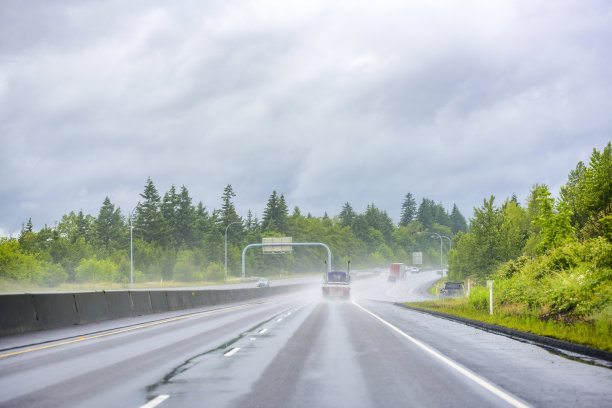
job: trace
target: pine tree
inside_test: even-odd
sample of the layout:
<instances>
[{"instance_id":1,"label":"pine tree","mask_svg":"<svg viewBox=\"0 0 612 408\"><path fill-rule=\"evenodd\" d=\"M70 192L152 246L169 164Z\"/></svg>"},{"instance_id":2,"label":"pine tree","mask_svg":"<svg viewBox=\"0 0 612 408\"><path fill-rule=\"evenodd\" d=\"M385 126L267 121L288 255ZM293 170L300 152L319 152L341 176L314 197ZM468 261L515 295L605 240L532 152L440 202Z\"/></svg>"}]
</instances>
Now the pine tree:
<instances>
[{"instance_id":1,"label":"pine tree","mask_svg":"<svg viewBox=\"0 0 612 408\"><path fill-rule=\"evenodd\" d=\"M196 226L196 212L192 204L192 200L186 187L183 184L178 199L177 206L175 210L175 215L174 238L178 248L184 245L192 249L197 243L195 238Z\"/></svg>"},{"instance_id":2,"label":"pine tree","mask_svg":"<svg viewBox=\"0 0 612 408\"><path fill-rule=\"evenodd\" d=\"M122 229L124 225L122 217L119 208L115 209L115 207L110 201L109 197L106 197L101 208L98 216L95 222L95 229L97 241L107 249L111 248L116 248L119 246L122 235Z\"/></svg>"},{"instance_id":3,"label":"pine tree","mask_svg":"<svg viewBox=\"0 0 612 408\"><path fill-rule=\"evenodd\" d=\"M430 230L435 222L434 218L435 216L435 212L434 210L435 204L431 199L423 198L421 203L417 211L417 219L423 226L424 230Z\"/></svg>"},{"instance_id":4,"label":"pine tree","mask_svg":"<svg viewBox=\"0 0 612 408\"><path fill-rule=\"evenodd\" d=\"M356 216L356 214L353 209L349 202L346 202L343 207L339 215L340 221L341 219L341 225L344 226L351 226Z\"/></svg>"},{"instance_id":5,"label":"pine tree","mask_svg":"<svg viewBox=\"0 0 612 408\"><path fill-rule=\"evenodd\" d=\"M200 200L195 210L194 236L194 242L196 243L204 239L210 230L210 226L211 220L206 208Z\"/></svg>"},{"instance_id":6,"label":"pine tree","mask_svg":"<svg viewBox=\"0 0 612 408\"><path fill-rule=\"evenodd\" d=\"M278 205L278 201L277 192L274 190L271 195L270 194L265 210L264 208L262 223L262 229L270 231L275 230L274 228Z\"/></svg>"},{"instance_id":7,"label":"pine tree","mask_svg":"<svg viewBox=\"0 0 612 408\"><path fill-rule=\"evenodd\" d=\"M465 219L459 210L455 203L450 216L450 225L452 233L456 234L461 231L463 232L467 232L467 223Z\"/></svg>"},{"instance_id":8,"label":"pine tree","mask_svg":"<svg viewBox=\"0 0 612 408\"><path fill-rule=\"evenodd\" d=\"M149 177L145 186L144 192L140 194L141 198L145 201L143 203L139 203L136 209L136 216L134 222L134 235L150 243L156 243L163 245L167 242L164 221L160 208L161 200L159 194L150 177Z\"/></svg>"},{"instance_id":9,"label":"pine tree","mask_svg":"<svg viewBox=\"0 0 612 408\"><path fill-rule=\"evenodd\" d=\"M411 193L408 192L405 197L403 204L402 202L401 216L399 224L401 226L406 226L415 219L417 214L417 210L416 203Z\"/></svg>"},{"instance_id":10,"label":"pine tree","mask_svg":"<svg viewBox=\"0 0 612 408\"><path fill-rule=\"evenodd\" d=\"M167 240L173 247L178 248L180 247L180 243L177 237L177 211L179 202L179 198L174 185L172 185L169 191L165 193L161 205L161 213L163 217L165 230L167 236Z\"/></svg>"},{"instance_id":11,"label":"pine tree","mask_svg":"<svg viewBox=\"0 0 612 408\"><path fill-rule=\"evenodd\" d=\"M233 222L241 222L242 220L240 216L236 213L235 207L231 199L236 196L231 185L229 183L225 188L222 197L222 207L220 213L219 221L224 229Z\"/></svg>"},{"instance_id":12,"label":"pine tree","mask_svg":"<svg viewBox=\"0 0 612 408\"><path fill-rule=\"evenodd\" d=\"M276 223L278 232L286 234L288 231L288 208L283 194L282 193L279 199L276 214Z\"/></svg>"}]
</instances>

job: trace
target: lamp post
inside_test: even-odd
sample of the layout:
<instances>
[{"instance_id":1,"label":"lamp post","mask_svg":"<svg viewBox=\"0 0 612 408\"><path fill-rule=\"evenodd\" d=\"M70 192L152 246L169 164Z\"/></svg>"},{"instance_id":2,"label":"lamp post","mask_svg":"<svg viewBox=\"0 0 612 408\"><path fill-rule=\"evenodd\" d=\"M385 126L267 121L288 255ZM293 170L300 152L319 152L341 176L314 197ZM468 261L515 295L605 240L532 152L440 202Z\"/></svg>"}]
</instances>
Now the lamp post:
<instances>
[{"instance_id":1,"label":"lamp post","mask_svg":"<svg viewBox=\"0 0 612 408\"><path fill-rule=\"evenodd\" d=\"M440 262L441 264L442 274L444 274L443 257L443 238L448 239L449 241L449 252L452 248L452 242L450 238L446 236L443 236L435 232L421 231L422 232L417 232L417 234L430 233L431 235L432 233L431 238L436 238L436 237L440 239Z\"/></svg>"},{"instance_id":2,"label":"lamp post","mask_svg":"<svg viewBox=\"0 0 612 408\"><path fill-rule=\"evenodd\" d=\"M227 270L227 233L230 226L234 224L242 224L242 222L240 221L235 221L237 222L233 222L227 225L225 232L225 283L227 283L227 275L228 277Z\"/></svg>"},{"instance_id":3,"label":"lamp post","mask_svg":"<svg viewBox=\"0 0 612 408\"><path fill-rule=\"evenodd\" d=\"M434 234L430 237L432 238L436 237L440 239L440 246L441 244L440 251L441 266L442 272L442 276L444 276L443 256L443 241L442 239L444 238L449 240L449 252L452 248L452 242L450 238L439 234L434 232L431 233Z\"/></svg>"},{"instance_id":4,"label":"lamp post","mask_svg":"<svg viewBox=\"0 0 612 408\"><path fill-rule=\"evenodd\" d=\"M133 226L132 222L133 216L134 211L137 209L137 205L129 214L130 228L130 276L131 286L133 289Z\"/></svg>"}]
</instances>

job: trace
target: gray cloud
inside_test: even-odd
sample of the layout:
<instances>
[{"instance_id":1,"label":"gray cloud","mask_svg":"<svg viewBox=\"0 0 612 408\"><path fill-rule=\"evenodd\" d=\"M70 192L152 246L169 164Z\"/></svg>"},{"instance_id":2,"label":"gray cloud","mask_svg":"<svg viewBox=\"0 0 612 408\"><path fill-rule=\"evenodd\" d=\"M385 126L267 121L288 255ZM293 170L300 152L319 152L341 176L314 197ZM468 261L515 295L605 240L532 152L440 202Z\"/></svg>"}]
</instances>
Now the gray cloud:
<instances>
[{"instance_id":1,"label":"gray cloud","mask_svg":"<svg viewBox=\"0 0 612 408\"><path fill-rule=\"evenodd\" d=\"M236 205L243 215L249 208L260 215L272 189L285 193L290 206L299 205L303 212L336 214L347 200L360 212L372 201L397 220L405 192L442 202L449 210L456 202L466 217L492 193L501 200L515 192L523 199L533 183L542 182L557 190L573 167L610 140L612 7L606 1L567 1L551 3L530 1L388 2L286 2L278 1L170 2L53 2L3 2L0 6L0 234L14 233L30 216L38 227L58 221L65 212L81 209L95 215L106 195L126 212L135 205L148 175L163 193L172 184L187 186L195 200L218 209L223 187L230 182L237 192Z\"/></svg>"}]
</instances>

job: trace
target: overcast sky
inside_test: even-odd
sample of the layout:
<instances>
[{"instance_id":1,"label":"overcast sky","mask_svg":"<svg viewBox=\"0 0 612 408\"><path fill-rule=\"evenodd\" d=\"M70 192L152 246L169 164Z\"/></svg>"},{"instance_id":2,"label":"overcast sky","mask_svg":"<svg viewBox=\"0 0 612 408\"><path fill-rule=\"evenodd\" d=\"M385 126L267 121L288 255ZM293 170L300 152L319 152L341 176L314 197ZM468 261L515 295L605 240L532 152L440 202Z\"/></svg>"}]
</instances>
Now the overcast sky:
<instances>
[{"instance_id":1,"label":"overcast sky","mask_svg":"<svg viewBox=\"0 0 612 408\"><path fill-rule=\"evenodd\" d=\"M106 195L125 214L136 205L149 175L162 195L173 184L187 187L195 201L219 209L224 186L234 186L236 207L242 216L250 209L260 217L272 189L285 194L290 210L295 206L316 216L338 214L347 200L360 213L371 202L398 221L404 194L411 192L419 204L423 196L442 203L449 211L455 202L467 219L486 196L495 195L499 203L515 192L523 202L534 183L546 183L556 192L580 159L587 162L593 148L601 150L612 137L612 1L491 1L388 1L255 0L251 1L0 1L0 235L16 234L30 216L36 229L60 220L62 215L79 209L96 216Z\"/></svg>"}]
</instances>

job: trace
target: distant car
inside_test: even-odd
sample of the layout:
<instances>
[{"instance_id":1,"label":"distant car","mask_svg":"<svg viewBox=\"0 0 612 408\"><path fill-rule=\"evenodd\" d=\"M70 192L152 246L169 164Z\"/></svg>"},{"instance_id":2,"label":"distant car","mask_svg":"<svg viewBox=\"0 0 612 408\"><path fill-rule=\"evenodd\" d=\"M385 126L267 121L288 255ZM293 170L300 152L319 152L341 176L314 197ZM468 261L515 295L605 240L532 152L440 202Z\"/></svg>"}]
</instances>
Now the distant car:
<instances>
[{"instance_id":1,"label":"distant car","mask_svg":"<svg viewBox=\"0 0 612 408\"><path fill-rule=\"evenodd\" d=\"M257 282L257 288L266 287L270 287L270 282L269 280L264 278L260 278Z\"/></svg>"},{"instance_id":2,"label":"distant car","mask_svg":"<svg viewBox=\"0 0 612 408\"><path fill-rule=\"evenodd\" d=\"M412 267L411 270L412 273L417 273L419 272L419 268L417 267Z\"/></svg>"},{"instance_id":3,"label":"distant car","mask_svg":"<svg viewBox=\"0 0 612 408\"><path fill-rule=\"evenodd\" d=\"M463 296L464 292L463 282L446 282L444 286L439 293L439 297L443 298L446 297L458 297Z\"/></svg>"}]
</instances>

